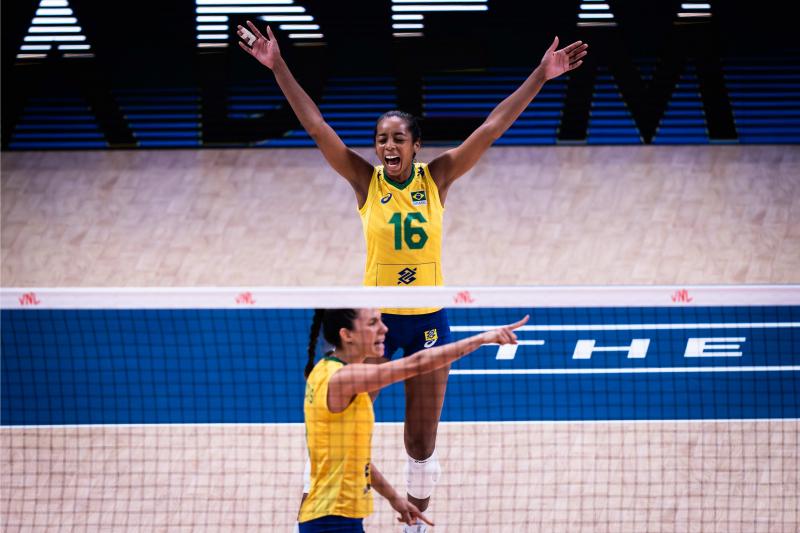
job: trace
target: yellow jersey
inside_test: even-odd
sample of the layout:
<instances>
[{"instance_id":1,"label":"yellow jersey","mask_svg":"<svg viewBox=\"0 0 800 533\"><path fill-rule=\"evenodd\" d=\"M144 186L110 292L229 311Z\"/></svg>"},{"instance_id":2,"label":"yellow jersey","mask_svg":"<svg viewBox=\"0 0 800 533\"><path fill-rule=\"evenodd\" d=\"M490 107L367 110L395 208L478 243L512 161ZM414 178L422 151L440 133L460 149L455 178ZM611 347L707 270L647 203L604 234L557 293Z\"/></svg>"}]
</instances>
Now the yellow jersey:
<instances>
[{"instance_id":1,"label":"yellow jersey","mask_svg":"<svg viewBox=\"0 0 800 533\"><path fill-rule=\"evenodd\" d=\"M372 174L366 201L359 211L361 217L367 252L364 282L365 286L439 286L444 284L441 268L442 226L444 210L437 187L429 172L427 164L414 162L413 173L402 185L386 180L383 165L376 166ZM383 309L387 313L409 315L436 312L439 308Z\"/></svg>"},{"instance_id":2,"label":"yellow jersey","mask_svg":"<svg viewBox=\"0 0 800 533\"><path fill-rule=\"evenodd\" d=\"M333 357L324 357L314 368L307 380L304 404L305 427L311 467L311 483L308 495L301 507L299 518L300 523L330 515L335 515L353 518L363 518L371 514L373 507L370 466L371 458L371 439L374 423L374 415L372 403L368 393L359 393L344 411L335 414L329 411L327 403L328 385L331 378L345 363Z\"/></svg>"}]
</instances>

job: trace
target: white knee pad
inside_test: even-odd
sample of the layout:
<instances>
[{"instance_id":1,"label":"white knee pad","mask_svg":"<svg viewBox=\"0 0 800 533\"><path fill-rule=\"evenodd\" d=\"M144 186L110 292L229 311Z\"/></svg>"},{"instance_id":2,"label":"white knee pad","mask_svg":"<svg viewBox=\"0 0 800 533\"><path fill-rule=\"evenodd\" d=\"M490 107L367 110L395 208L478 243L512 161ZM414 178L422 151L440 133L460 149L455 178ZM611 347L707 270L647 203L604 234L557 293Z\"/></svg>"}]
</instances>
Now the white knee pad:
<instances>
[{"instance_id":1,"label":"white knee pad","mask_svg":"<svg viewBox=\"0 0 800 533\"><path fill-rule=\"evenodd\" d=\"M418 499L426 499L430 497L433 489L439 481L441 472L441 468L435 451L429 458L422 460L418 460L408 457L405 470L407 481L407 493L411 496Z\"/></svg>"}]
</instances>

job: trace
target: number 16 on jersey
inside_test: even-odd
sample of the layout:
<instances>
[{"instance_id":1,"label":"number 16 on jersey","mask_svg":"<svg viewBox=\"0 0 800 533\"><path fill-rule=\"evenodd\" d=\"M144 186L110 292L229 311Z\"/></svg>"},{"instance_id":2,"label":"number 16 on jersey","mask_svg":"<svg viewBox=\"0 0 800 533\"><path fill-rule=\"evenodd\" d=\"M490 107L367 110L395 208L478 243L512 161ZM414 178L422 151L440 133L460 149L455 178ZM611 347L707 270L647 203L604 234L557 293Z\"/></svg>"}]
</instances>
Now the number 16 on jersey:
<instances>
[{"instance_id":1,"label":"number 16 on jersey","mask_svg":"<svg viewBox=\"0 0 800 533\"><path fill-rule=\"evenodd\" d=\"M388 222L394 226L394 246L395 250L401 250L403 241L409 249L416 250L423 248L428 239L428 236L423 228L418 226L413 226L411 222L425 223L427 222L423 215L418 212L407 213L403 219L401 212L395 212Z\"/></svg>"}]
</instances>

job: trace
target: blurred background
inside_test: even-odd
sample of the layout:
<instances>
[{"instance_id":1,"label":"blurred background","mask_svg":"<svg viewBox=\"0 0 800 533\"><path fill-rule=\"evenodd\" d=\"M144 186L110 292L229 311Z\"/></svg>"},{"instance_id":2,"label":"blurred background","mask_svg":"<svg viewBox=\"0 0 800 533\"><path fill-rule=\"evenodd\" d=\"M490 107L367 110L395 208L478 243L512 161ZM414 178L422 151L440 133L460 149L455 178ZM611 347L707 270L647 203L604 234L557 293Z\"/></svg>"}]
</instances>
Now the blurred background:
<instances>
[{"instance_id":1,"label":"blurred background","mask_svg":"<svg viewBox=\"0 0 800 533\"><path fill-rule=\"evenodd\" d=\"M374 1L290 0L204 0L168 1L33 0L2 3L2 146L3 150L187 147L312 146L281 95L270 72L237 47L236 26L250 19L262 28L271 23L287 62L347 144L370 146L375 116L396 106L422 117L426 144L451 144L463 138L482 121L494 105L513 90L536 65L556 34L562 46L579 39L590 43L590 54L583 68L547 84L535 102L497 144L525 145L592 144L796 143L800 138L800 52L796 40L795 20L784 3L771 0L752 2L609 1L525 2L506 0L386 0Z\"/></svg>"}]
</instances>

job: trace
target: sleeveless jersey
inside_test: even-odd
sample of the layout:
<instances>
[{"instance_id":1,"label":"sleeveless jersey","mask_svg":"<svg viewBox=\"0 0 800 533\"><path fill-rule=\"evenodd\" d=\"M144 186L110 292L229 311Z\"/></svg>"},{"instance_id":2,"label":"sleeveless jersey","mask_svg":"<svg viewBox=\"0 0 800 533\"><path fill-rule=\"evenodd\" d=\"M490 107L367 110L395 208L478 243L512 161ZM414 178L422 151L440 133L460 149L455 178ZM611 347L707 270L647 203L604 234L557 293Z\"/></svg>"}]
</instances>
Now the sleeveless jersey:
<instances>
[{"instance_id":1,"label":"sleeveless jersey","mask_svg":"<svg viewBox=\"0 0 800 533\"><path fill-rule=\"evenodd\" d=\"M299 523L330 515L335 515L353 518L362 518L371 514L373 507L370 466L371 456L371 439L374 422L373 405L368 393L359 393L347 408L338 414L328 411L327 399L329 382L334 373L344 366L344 362L332 357L326 357L316 365L307 380L304 404L306 434L311 466L311 486L307 497L301 506Z\"/></svg>"},{"instance_id":2,"label":"sleeveless jersey","mask_svg":"<svg viewBox=\"0 0 800 533\"><path fill-rule=\"evenodd\" d=\"M364 286L439 286L444 284L441 269L442 224L444 209L439 197L438 189L428 170L428 164L414 163L412 176L401 186L386 180L383 165L374 167L366 201L359 211L361 216L367 251ZM440 308L419 308L415 309L382 309L387 313L411 315L435 312Z\"/></svg>"}]
</instances>

